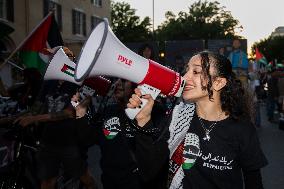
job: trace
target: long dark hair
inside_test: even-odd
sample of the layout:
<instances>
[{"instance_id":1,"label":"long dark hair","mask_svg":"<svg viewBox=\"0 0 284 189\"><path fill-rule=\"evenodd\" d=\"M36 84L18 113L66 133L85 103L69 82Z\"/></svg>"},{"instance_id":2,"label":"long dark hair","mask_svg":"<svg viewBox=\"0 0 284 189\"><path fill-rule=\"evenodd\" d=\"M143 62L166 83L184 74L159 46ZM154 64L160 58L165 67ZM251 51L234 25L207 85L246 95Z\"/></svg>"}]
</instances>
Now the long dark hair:
<instances>
[{"instance_id":1,"label":"long dark hair","mask_svg":"<svg viewBox=\"0 0 284 189\"><path fill-rule=\"evenodd\" d=\"M220 94L221 106L222 110L228 114L234 119L240 119L253 120L253 114L251 102L252 102L251 97L248 92L244 87L240 80L237 78L232 69L231 62L224 56L208 51L203 51L197 54L201 57L201 62L203 78L209 79L207 85L202 87L203 90L207 90L208 92L209 99L212 100L213 91L212 88L212 83L216 77L221 77L226 79L227 81L226 85L222 88ZM215 72L212 76L209 71L210 65L215 68Z\"/></svg>"}]
</instances>

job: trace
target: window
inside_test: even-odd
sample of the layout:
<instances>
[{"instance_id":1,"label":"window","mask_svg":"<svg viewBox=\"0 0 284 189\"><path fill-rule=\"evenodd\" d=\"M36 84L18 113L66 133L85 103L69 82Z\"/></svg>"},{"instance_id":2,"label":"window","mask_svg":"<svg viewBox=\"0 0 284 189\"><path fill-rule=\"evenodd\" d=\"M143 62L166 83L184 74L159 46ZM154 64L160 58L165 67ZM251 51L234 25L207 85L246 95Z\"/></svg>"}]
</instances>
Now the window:
<instances>
[{"instance_id":1,"label":"window","mask_svg":"<svg viewBox=\"0 0 284 189\"><path fill-rule=\"evenodd\" d=\"M91 0L92 4L93 4L98 7L102 7L102 0Z\"/></svg>"},{"instance_id":2,"label":"window","mask_svg":"<svg viewBox=\"0 0 284 189\"><path fill-rule=\"evenodd\" d=\"M50 13L48 12L53 10L54 12L55 20L56 20L60 30L62 30L62 9L60 4L54 1L50 0L44 0L44 16L48 14L48 13Z\"/></svg>"},{"instance_id":3,"label":"window","mask_svg":"<svg viewBox=\"0 0 284 189\"><path fill-rule=\"evenodd\" d=\"M0 0L0 18L10 21L14 21L14 0Z\"/></svg>"},{"instance_id":4,"label":"window","mask_svg":"<svg viewBox=\"0 0 284 189\"><path fill-rule=\"evenodd\" d=\"M95 16L91 16L91 30L97 26L102 20L100 17Z\"/></svg>"},{"instance_id":5,"label":"window","mask_svg":"<svg viewBox=\"0 0 284 189\"><path fill-rule=\"evenodd\" d=\"M86 36L86 16L83 12L76 10L72 10L72 28L73 34L77 34L81 35Z\"/></svg>"}]
</instances>

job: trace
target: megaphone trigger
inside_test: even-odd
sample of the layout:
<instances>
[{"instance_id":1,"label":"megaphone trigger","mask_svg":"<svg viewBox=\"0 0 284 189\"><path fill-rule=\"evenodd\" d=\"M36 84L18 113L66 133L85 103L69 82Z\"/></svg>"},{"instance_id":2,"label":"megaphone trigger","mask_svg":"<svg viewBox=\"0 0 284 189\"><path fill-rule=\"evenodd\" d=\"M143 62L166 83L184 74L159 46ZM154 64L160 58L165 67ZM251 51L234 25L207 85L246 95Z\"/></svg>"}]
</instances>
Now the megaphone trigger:
<instances>
[{"instance_id":1,"label":"megaphone trigger","mask_svg":"<svg viewBox=\"0 0 284 189\"><path fill-rule=\"evenodd\" d=\"M143 85L139 85L138 87L143 95L148 94L150 94L154 100L155 100L161 91L161 90L158 89L146 84L141 84ZM140 99L142 103L140 107L133 108L129 108L125 109L126 114L129 118L133 120L143 107L147 104L148 100L143 98L140 98Z\"/></svg>"}]
</instances>

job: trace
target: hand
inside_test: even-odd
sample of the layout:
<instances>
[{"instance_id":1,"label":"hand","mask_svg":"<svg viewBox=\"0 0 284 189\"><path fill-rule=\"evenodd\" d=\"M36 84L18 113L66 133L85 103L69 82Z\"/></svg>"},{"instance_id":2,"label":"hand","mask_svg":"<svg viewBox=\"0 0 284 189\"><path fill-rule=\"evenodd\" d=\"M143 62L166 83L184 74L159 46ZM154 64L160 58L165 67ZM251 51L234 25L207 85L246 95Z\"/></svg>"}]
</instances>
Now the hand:
<instances>
[{"instance_id":1,"label":"hand","mask_svg":"<svg viewBox=\"0 0 284 189\"><path fill-rule=\"evenodd\" d=\"M76 114L76 119L84 117L87 112L87 107L80 106L80 103L76 108L75 106Z\"/></svg>"},{"instance_id":2,"label":"hand","mask_svg":"<svg viewBox=\"0 0 284 189\"><path fill-rule=\"evenodd\" d=\"M142 101L141 100L140 98L143 98L148 100L146 104L136 116L135 119L136 119L139 126L142 127L151 119L151 114L154 103L154 101L151 95L147 94L142 96L141 90L137 88L134 90L135 92L136 93L131 95L133 96L129 99L129 103L127 105L128 108L135 108L141 106Z\"/></svg>"}]
</instances>

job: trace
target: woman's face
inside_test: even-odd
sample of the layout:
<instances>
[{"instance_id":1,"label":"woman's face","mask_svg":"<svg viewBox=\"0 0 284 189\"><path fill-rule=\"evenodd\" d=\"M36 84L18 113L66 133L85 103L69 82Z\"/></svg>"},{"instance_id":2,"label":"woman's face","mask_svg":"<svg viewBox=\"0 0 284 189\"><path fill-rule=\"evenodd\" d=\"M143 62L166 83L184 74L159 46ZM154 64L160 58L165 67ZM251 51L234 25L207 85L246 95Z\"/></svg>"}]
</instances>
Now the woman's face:
<instances>
[{"instance_id":1,"label":"woman's face","mask_svg":"<svg viewBox=\"0 0 284 189\"><path fill-rule=\"evenodd\" d=\"M190 60L187 66L187 70L184 76L185 81L186 79L186 84L184 88L183 95L183 99L186 100L193 101L195 102L201 99L207 98L208 100L208 94L207 90L202 90L202 86L207 86L208 79L204 78L203 77L201 63L201 59L200 55L194 55Z\"/></svg>"}]
</instances>

